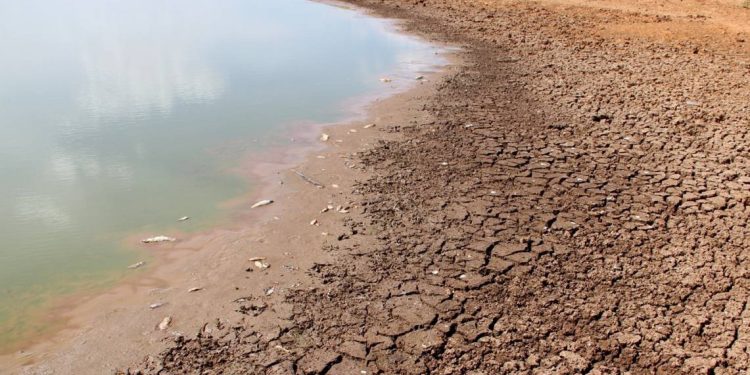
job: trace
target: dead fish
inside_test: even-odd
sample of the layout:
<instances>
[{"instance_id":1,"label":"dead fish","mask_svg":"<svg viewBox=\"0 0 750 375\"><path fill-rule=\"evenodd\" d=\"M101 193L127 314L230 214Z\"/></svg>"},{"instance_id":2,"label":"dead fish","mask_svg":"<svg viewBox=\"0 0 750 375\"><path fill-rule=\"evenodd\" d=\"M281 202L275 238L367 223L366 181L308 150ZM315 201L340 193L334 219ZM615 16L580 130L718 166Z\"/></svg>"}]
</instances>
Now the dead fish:
<instances>
[{"instance_id":1,"label":"dead fish","mask_svg":"<svg viewBox=\"0 0 750 375\"><path fill-rule=\"evenodd\" d=\"M418 76L417 77L416 75L415 80L423 80L424 78L424 76L420 75Z\"/></svg>"},{"instance_id":2,"label":"dead fish","mask_svg":"<svg viewBox=\"0 0 750 375\"><path fill-rule=\"evenodd\" d=\"M186 216L182 217L178 219L179 222L186 221L190 219L190 217Z\"/></svg>"},{"instance_id":3,"label":"dead fish","mask_svg":"<svg viewBox=\"0 0 750 375\"><path fill-rule=\"evenodd\" d=\"M272 201L274 200L261 200L251 206L251 208L255 208L268 205L274 202Z\"/></svg>"},{"instance_id":4,"label":"dead fish","mask_svg":"<svg viewBox=\"0 0 750 375\"><path fill-rule=\"evenodd\" d=\"M200 287L193 287L188 290L188 293L196 292L201 290L204 288Z\"/></svg>"},{"instance_id":5,"label":"dead fish","mask_svg":"<svg viewBox=\"0 0 750 375\"><path fill-rule=\"evenodd\" d=\"M176 241L176 239L171 237L160 235L161 236L150 237L152 238L147 238L142 240L143 243L153 243L168 242L172 242Z\"/></svg>"},{"instance_id":6,"label":"dead fish","mask_svg":"<svg viewBox=\"0 0 750 375\"><path fill-rule=\"evenodd\" d=\"M265 260L267 258L265 257L252 257L248 259L248 260L252 262Z\"/></svg>"},{"instance_id":7,"label":"dead fish","mask_svg":"<svg viewBox=\"0 0 750 375\"><path fill-rule=\"evenodd\" d=\"M324 142L328 141L329 139L329 135L324 133L320 136L320 140Z\"/></svg>"},{"instance_id":8,"label":"dead fish","mask_svg":"<svg viewBox=\"0 0 750 375\"><path fill-rule=\"evenodd\" d=\"M149 307L151 309L156 309L164 305L166 303L152 303L154 304L150 304Z\"/></svg>"},{"instance_id":9,"label":"dead fish","mask_svg":"<svg viewBox=\"0 0 750 375\"><path fill-rule=\"evenodd\" d=\"M331 187L334 188L339 188L339 185L337 184L332 184Z\"/></svg>"},{"instance_id":10,"label":"dead fish","mask_svg":"<svg viewBox=\"0 0 750 375\"><path fill-rule=\"evenodd\" d=\"M310 225L317 225L318 221L315 219L313 219L310 223Z\"/></svg>"},{"instance_id":11,"label":"dead fish","mask_svg":"<svg viewBox=\"0 0 750 375\"><path fill-rule=\"evenodd\" d=\"M376 124L372 123L370 124L364 125L363 129L364 127L364 129L368 129L376 126L374 125Z\"/></svg>"},{"instance_id":12,"label":"dead fish","mask_svg":"<svg viewBox=\"0 0 750 375\"><path fill-rule=\"evenodd\" d=\"M254 265L258 268L262 270L268 269L271 266L267 263L259 260L258 261L254 261Z\"/></svg>"},{"instance_id":13,"label":"dead fish","mask_svg":"<svg viewBox=\"0 0 750 375\"><path fill-rule=\"evenodd\" d=\"M129 266L128 265L128 269L136 269L145 265L145 262L143 261L139 261L141 262L138 262Z\"/></svg>"},{"instance_id":14,"label":"dead fish","mask_svg":"<svg viewBox=\"0 0 750 375\"><path fill-rule=\"evenodd\" d=\"M385 77L384 78L380 78L380 81L384 83L387 83L392 82L392 79Z\"/></svg>"},{"instance_id":15,"label":"dead fish","mask_svg":"<svg viewBox=\"0 0 750 375\"><path fill-rule=\"evenodd\" d=\"M167 315L158 325L158 329L162 331L166 330L168 328L172 321L172 318L168 316Z\"/></svg>"},{"instance_id":16,"label":"dead fish","mask_svg":"<svg viewBox=\"0 0 750 375\"><path fill-rule=\"evenodd\" d=\"M350 129L349 132L352 133L357 133L357 130L355 129Z\"/></svg>"},{"instance_id":17,"label":"dead fish","mask_svg":"<svg viewBox=\"0 0 750 375\"><path fill-rule=\"evenodd\" d=\"M269 287L271 288L264 289L264 292L266 296L270 296L274 292L274 288L273 287Z\"/></svg>"}]
</instances>

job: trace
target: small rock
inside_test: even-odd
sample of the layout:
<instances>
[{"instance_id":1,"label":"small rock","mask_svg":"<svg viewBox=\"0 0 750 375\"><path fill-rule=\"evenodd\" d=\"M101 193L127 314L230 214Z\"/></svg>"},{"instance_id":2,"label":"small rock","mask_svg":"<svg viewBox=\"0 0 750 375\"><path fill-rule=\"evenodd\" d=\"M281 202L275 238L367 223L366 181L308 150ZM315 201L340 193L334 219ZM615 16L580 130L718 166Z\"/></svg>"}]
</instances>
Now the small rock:
<instances>
[{"instance_id":1,"label":"small rock","mask_svg":"<svg viewBox=\"0 0 750 375\"><path fill-rule=\"evenodd\" d=\"M324 142L328 141L329 139L329 135L324 133L320 136L320 140Z\"/></svg>"},{"instance_id":2,"label":"small rock","mask_svg":"<svg viewBox=\"0 0 750 375\"><path fill-rule=\"evenodd\" d=\"M619 343L627 345L628 344L638 344L641 340L642 339L640 335L638 335L627 333L619 333L614 336Z\"/></svg>"},{"instance_id":3,"label":"small rock","mask_svg":"<svg viewBox=\"0 0 750 375\"><path fill-rule=\"evenodd\" d=\"M264 292L266 296L269 296L274 293L274 289L275 288L272 287L264 289Z\"/></svg>"},{"instance_id":4,"label":"small rock","mask_svg":"<svg viewBox=\"0 0 750 375\"><path fill-rule=\"evenodd\" d=\"M310 223L310 225L317 225L318 223L319 222L315 219L313 219Z\"/></svg>"},{"instance_id":5,"label":"small rock","mask_svg":"<svg viewBox=\"0 0 750 375\"><path fill-rule=\"evenodd\" d=\"M384 83L387 83L392 82L392 79L385 77L384 78L380 78L380 81Z\"/></svg>"},{"instance_id":6,"label":"small rock","mask_svg":"<svg viewBox=\"0 0 750 375\"><path fill-rule=\"evenodd\" d=\"M263 261L260 260L254 261L254 266L262 270L268 269L270 266L269 264Z\"/></svg>"},{"instance_id":7,"label":"small rock","mask_svg":"<svg viewBox=\"0 0 750 375\"><path fill-rule=\"evenodd\" d=\"M571 366L574 370L581 371L587 368L590 362L583 357L573 352L569 351L562 351L559 355L567 361Z\"/></svg>"}]
</instances>

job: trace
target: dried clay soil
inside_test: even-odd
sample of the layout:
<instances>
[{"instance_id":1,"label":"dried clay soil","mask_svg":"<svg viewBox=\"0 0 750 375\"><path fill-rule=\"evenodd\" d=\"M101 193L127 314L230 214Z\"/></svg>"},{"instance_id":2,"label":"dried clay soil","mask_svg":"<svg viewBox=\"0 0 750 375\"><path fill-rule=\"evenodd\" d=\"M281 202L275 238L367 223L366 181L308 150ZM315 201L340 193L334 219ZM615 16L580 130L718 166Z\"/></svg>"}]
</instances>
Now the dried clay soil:
<instances>
[{"instance_id":1,"label":"dried clay soil","mask_svg":"<svg viewBox=\"0 0 750 375\"><path fill-rule=\"evenodd\" d=\"M273 332L257 332L238 326L219 326L195 336L176 339L171 348L126 371L167 374L199 373L338 374L639 374L643 373L740 374L750 370L750 158L750 37L745 30L716 20L750 20L750 10L719 2L669 14L679 3L662 1L668 6L639 9L585 6L586 1L530 2L463 0L351 0L382 15L404 19L406 29L463 47L463 66L444 80L420 110L430 120L390 126L402 136L358 154L369 175L354 191L361 213L332 249L338 261L310 269L319 286L290 293L282 323ZM375 241L357 241L367 235Z\"/></svg>"}]
</instances>

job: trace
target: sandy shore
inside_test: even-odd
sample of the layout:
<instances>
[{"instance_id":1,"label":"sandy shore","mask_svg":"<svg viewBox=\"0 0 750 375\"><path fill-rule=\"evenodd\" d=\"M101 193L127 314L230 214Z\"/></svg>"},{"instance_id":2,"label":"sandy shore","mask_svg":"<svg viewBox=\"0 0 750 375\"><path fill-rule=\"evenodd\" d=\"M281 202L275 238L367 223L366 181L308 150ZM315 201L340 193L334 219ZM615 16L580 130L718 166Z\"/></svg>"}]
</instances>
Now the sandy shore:
<instances>
[{"instance_id":1,"label":"sandy shore","mask_svg":"<svg viewBox=\"0 0 750 375\"><path fill-rule=\"evenodd\" d=\"M748 222L750 211L750 34L750 11L731 1L628 1L547 0L538 2L463 0L350 0L385 16L405 19L408 31L463 47L462 62L411 91L374 105L371 120L329 130L334 144L324 159L311 158L303 169L328 187L318 190L286 170L279 199L302 204L264 207L262 216L296 217L294 224L269 221L237 237L230 233L221 242L234 245L217 249L206 239L193 243L196 268L215 267L213 278L198 278L186 267L179 292L186 295L183 303L151 311L147 323L125 337L96 335L114 351L122 350L109 342L145 342L137 353L151 353L119 369L125 373L412 374L638 374L642 373L739 374L750 370ZM249 256L265 256L272 268L247 272ZM167 314L176 318L168 331L155 334L154 327ZM319 212L329 202L347 213ZM191 296L184 287L205 287ZM69 360L87 358L80 351Z\"/></svg>"},{"instance_id":2,"label":"sandy shore","mask_svg":"<svg viewBox=\"0 0 750 375\"><path fill-rule=\"evenodd\" d=\"M176 232L164 234L179 239L174 243L145 245L146 251L152 252L154 258L115 287L96 295L66 296L66 301L50 313L50 318L60 321L61 330L39 338L18 352L0 357L0 373L45 374L102 374L124 369L150 355L165 350L180 336L192 337L198 332L206 333L238 325L270 335L279 330L291 312L292 305L284 301L291 292L315 288L316 281L309 272L317 264L331 263L337 254L331 250L349 230L348 225L361 216L361 209L351 196L357 182L369 176L354 155L382 140L399 138L399 134L388 131L390 124L408 121L411 107L421 105L421 98L428 97L444 73L439 65L456 59L449 50L437 47L435 61L413 62L430 70L415 72L411 66L395 72L378 92L351 100L346 105L352 118L333 124L304 124L294 127L294 145L249 156L233 171L248 178L256 188L245 196L232 200L228 205L245 207L225 226L193 235ZM154 234L135 234L127 242L144 247L139 241ZM264 199L274 200L272 204L252 209L251 204ZM165 330L157 327L168 316L171 321ZM332 6L353 7L341 3L327 2ZM393 22L393 32L398 32L399 25ZM328 141L322 141L321 134L328 134ZM260 268L254 260L260 258Z\"/></svg>"}]
</instances>

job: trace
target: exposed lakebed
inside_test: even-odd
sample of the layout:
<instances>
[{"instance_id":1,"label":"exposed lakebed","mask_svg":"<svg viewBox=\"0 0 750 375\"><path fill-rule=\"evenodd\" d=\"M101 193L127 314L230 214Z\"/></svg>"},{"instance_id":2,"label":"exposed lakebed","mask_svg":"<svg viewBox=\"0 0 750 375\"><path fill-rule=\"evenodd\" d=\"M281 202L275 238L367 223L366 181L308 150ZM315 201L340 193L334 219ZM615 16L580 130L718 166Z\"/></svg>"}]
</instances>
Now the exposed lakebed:
<instances>
[{"instance_id":1,"label":"exposed lakebed","mask_svg":"<svg viewBox=\"0 0 750 375\"><path fill-rule=\"evenodd\" d=\"M292 145L289 135L302 124L336 121L350 115L343 104L354 98L390 90L392 85L378 80L385 75L409 81L433 57L433 47L392 31L387 22L362 16L349 10L303 0L149 1L92 1L35 0L20 2L0 0L0 47L8 52L0 62L0 205L0 335L0 350L6 350L55 324L47 311L59 296L107 287L129 273L127 266L145 258L126 240L137 234L183 233L201 230L228 219L235 206L226 203L252 189L253 181L231 172L244 155Z\"/></svg>"}]
</instances>

